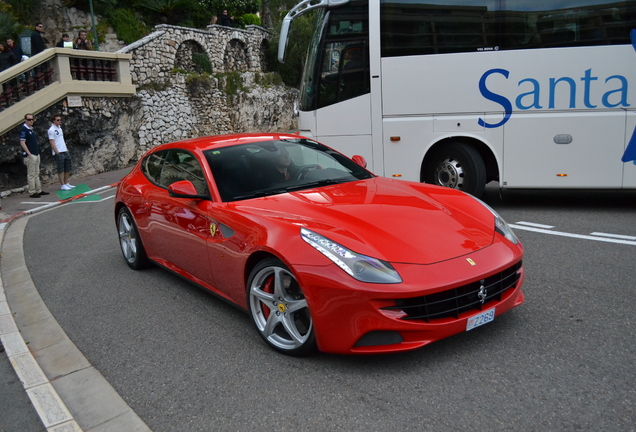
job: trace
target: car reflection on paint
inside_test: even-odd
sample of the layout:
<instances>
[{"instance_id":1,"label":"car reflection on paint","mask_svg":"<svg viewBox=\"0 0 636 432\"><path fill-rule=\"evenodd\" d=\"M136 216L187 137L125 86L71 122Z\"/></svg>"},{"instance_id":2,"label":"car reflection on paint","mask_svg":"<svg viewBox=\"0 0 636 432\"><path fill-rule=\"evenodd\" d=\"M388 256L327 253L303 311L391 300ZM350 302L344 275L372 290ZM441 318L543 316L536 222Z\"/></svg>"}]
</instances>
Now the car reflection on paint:
<instances>
[{"instance_id":1,"label":"car reflection on paint","mask_svg":"<svg viewBox=\"0 0 636 432\"><path fill-rule=\"evenodd\" d=\"M260 336L273 348L286 354L301 355L317 350L335 353L379 353L409 350L482 325L523 302L523 248L507 224L490 208L469 195L448 188L378 177L366 170L364 158L356 155L352 160L317 142L296 135L282 134L240 134L206 137L157 146L146 154L118 186L114 213L122 252L129 267L138 270L152 261L247 311Z\"/></svg>"}]
</instances>

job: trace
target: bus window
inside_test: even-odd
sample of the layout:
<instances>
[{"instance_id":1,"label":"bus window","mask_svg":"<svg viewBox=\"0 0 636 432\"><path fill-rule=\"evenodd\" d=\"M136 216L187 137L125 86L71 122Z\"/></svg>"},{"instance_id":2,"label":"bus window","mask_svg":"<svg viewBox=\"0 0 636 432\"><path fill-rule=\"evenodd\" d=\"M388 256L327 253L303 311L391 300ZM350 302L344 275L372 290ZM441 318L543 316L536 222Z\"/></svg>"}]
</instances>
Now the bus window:
<instances>
[{"instance_id":1,"label":"bus window","mask_svg":"<svg viewBox=\"0 0 636 432\"><path fill-rule=\"evenodd\" d=\"M636 27L636 1L590 0L570 0L566 8L554 9L557 3L517 0L480 0L469 2L458 0L381 0L381 52L383 57L434 54L580 46L630 44L629 31Z\"/></svg>"}]
</instances>

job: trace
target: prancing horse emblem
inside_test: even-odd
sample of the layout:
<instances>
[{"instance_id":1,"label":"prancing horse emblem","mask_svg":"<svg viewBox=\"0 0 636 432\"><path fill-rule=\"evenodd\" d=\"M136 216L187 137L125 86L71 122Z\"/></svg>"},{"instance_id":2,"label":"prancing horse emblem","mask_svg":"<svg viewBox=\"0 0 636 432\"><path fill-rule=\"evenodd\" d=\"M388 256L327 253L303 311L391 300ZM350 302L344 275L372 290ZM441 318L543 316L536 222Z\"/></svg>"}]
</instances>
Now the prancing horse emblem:
<instances>
[{"instance_id":1,"label":"prancing horse emblem","mask_svg":"<svg viewBox=\"0 0 636 432\"><path fill-rule=\"evenodd\" d=\"M487 296L487 290L485 286L484 285L484 280L480 281L481 284L477 295L479 297L481 304L484 304L485 300Z\"/></svg>"}]
</instances>

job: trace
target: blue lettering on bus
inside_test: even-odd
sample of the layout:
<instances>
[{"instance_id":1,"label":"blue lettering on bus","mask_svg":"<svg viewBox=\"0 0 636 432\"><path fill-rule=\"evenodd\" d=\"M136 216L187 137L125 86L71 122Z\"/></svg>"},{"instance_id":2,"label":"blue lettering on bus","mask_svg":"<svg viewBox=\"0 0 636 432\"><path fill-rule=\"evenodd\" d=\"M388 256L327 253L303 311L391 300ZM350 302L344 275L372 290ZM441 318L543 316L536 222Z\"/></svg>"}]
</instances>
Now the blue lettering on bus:
<instances>
[{"instance_id":1,"label":"blue lettering on bus","mask_svg":"<svg viewBox=\"0 0 636 432\"><path fill-rule=\"evenodd\" d=\"M497 73L503 75L507 80L509 75L509 71L502 69L491 69L483 74L479 82L479 88L480 92L485 98L501 105L504 110L504 117L499 123L493 124L486 123L482 118L478 119L478 124L483 127L488 128L496 128L501 126L507 122L512 114L512 106L509 100L503 96L499 95L488 90L486 86L486 79L492 74Z\"/></svg>"},{"instance_id":2,"label":"blue lettering on bus","mask_svg":"<svg viewBox=\"0 0 636 432\"><path fill-rule=\"evenodd\" d=\"M592 69L588 69L580 79L583 84L583 104L590 109L597 108L599 102L606 108L627 107L631 105L627 102L628 90L628 81L623 75L613 75L605 79L604 83L610 87L602 96L601 101L591 101L591 92L593 84L600 78L593 76ZM512 117L512 102L506 97L488 89L486 81L491 75L496 74L502 75L507 80L511 73L504 69L492 69L485 72L479 80L479 89L482 96L502 106L504 113L504 118L498 123L494 124L486 123L482 118L478 119L479 126L489 128L494 128L502 126ZM515 106L518 110L543 109L541 104L542 86L538 80L531 78L524 78L517 83L522 92L515 99ZM550 78L548 89L548 109L556 109L555 98L557 87L564 87L566 83L569 88L569 108L576 109L576 81L570 77L561 77L559 78Z\"/></svg>"}]
</instances>

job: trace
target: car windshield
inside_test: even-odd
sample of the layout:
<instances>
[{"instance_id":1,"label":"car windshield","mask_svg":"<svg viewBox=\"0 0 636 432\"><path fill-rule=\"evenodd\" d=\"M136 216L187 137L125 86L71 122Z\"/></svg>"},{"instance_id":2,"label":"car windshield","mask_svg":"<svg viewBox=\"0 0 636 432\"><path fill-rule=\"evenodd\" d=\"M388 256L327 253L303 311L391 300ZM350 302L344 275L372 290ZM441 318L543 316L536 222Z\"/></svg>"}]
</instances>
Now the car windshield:
<instances>
[{"instance_id":1,"label":"car windshield","mask_svg":"<svg viewBox=\"0 0 636 432\"><path fill-rule=\"evenodd\" d=\"M301 190L319 186L348 182L374 177L371 173L341 154L316 142L305 139L289 139L251 143L212 149L204 152L223 202L235 201Z\"/></svg>"}]
</instances>

